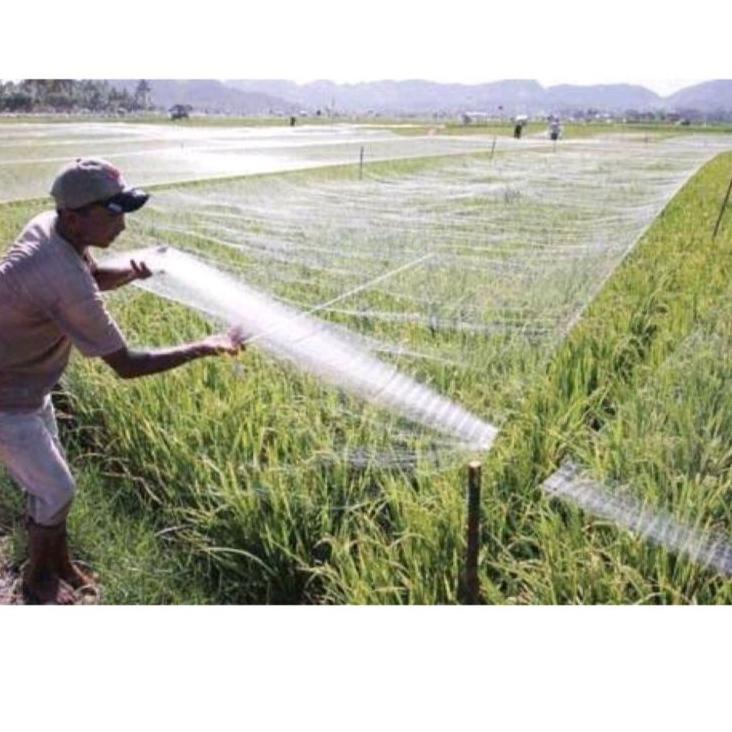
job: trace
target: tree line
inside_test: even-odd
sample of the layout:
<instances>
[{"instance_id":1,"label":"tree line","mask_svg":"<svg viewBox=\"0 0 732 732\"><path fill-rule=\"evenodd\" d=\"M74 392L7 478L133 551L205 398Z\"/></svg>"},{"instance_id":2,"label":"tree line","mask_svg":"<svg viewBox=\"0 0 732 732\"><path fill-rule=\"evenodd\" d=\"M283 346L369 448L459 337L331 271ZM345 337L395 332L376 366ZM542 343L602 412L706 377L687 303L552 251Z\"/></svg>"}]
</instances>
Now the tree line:
<instances>
[{"instance_id":1,"label":"tree line","mask_svg":"<svg viewBox=\"0 0 732 732\"><path fill-rule=\"evenodd\" d=\"M139 80L133 92L123 89L117 89L105 80L41 79L24 79L26 80L0 82L0 112L30 113L35 112L76 112L87 111L101 113L137 112L153 109L150 84L145 80Z\"/></svg>"}]
</instances>

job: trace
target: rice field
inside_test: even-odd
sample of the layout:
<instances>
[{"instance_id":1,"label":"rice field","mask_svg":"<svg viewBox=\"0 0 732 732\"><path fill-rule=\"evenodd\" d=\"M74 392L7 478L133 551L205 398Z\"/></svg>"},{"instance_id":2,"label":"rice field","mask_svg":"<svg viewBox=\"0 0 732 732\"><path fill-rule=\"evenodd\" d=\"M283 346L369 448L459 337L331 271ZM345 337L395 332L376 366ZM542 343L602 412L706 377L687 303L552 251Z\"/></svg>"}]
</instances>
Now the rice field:
<instances>
[{"instance_id":1,"label":"rice field","mask_svg":"<svg viewBox=\"0 0 732 732\"><path fill-rule=\"evenodd\" d=\"M96 156L108 159L123 169L128 179L138 184L150 185L270 172L313 168L359 161L362 146L366 161L419 157L425 155L465 153L491 147L491 139L454 136L437 138L423 135L405 138L386 130L365 125L304 126L292 128L270 127L231 127L169 126L107 122L62 125L58 123L7 123L0 127L0 203L47 196L49 183L62 165L73 157ZM506 145L512 145L514 141L502 141Z\"/></svg>"},{"instance_id":2,"label":"rice field","mask_svg":"<svg viewBox=\"0 0 732 732\"><path fill-rule=\"evenodd\" d=\"M490 138L400 137L365 129L276 131L200 130L200 140L159 139L160 131L105 124L89 133L41 125L24 163L15 157L25 130L1 140L0 200L36 197L69 151L107 156L123 167L129 180L162 183L145 209L132 216L115 250L124 253L161 245L185 253L296 312L310 312L322 330L443 396L500 430L491 450L482 451L328 381L255 342L241 358L209 360L160 376L122 383L101 363L75 359L59 402L71 458L81 486L73 527L81 549L105 576L107 602L284 603L455 603L465 548L464 465L474 457L484 461L480 579L484 601L499 603L729 602L729 585L720 571L643 537L541 489L566 460L579 465L612 495L632 496L640 511L657 511L720 539L729 535L730 398L725 355L731 321L726 302L732 223L712 242L711 233L732 165L731 138L711 135L649 138L611 135L553 145L542 139L503 142L492 152ZM163 274L107 299L131 344L162 345L193 338L224 326L214 290L204 296ZM0 228L7 244L40 202L30 201L0 208ZM275 161L266 175L250 162L257 156ZM363 171L357 164L360 147L368 150Z\"/></svg>"}]
</instances>

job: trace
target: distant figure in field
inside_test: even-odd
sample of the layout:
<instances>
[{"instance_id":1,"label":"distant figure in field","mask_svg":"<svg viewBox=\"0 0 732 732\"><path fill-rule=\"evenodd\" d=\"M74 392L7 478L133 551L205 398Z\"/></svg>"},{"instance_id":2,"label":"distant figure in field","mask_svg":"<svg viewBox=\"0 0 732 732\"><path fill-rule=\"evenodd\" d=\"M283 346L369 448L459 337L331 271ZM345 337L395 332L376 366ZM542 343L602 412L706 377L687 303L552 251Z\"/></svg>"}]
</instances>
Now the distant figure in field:
<instances>
[{"instance_id":1,"label":"distant figure in field","mask_svg":"<svg viewBox=\"0 0 732 732\"><path fill-rule=\"evenodd\" d=\"M520 115L515 118L514 137L516 139L520 139L522 135L524 125L528 122L526 115Z\"/></svg>"},{"instance_id":2,"label":"distant figure in field","mask_svg":"<svg viewBox=\"0 0 732 732\"><path fill-rule=\"evenodd\" d=\"M557 141L561 134L561 125L559 119L555 118L551 118L549 126L549 136L552 141Z\"/></svg>"},{"instance_id":3,"label":"distant figure in field","mask_svg":"<svg viewBox=\"0 0 732 732\"><path fill-rule=\"evenodd\" d=\"M289 120L291 128L292 126L293 128L296 124L296 120L297 121L295 116L290 116Z\"/></svg>"},{"instance_id":4,"label":"distant figure in field","mask_svg":"<svg viewBox=\"0 0 732 732\"><path fill-rule=\"evenodd\" d=\"M119 170L104 160L78 159L61 169L50 190L57 209L38 214L27 224L0 263L0 460L27 497L28 560L23 571L23 589L27 602L42 604L70 604L76 600L75 591L94 584L93 578L71 561L67 540L66 521L74 498L75 483L61 446L50 394L66 367L73 345L86 357L100 357L122 378L128 379L166 371L202 357L239 351L243 346L239 333L221 334L176 347L151 350L130 349L106 307L100 292L153 276L144 262L132 260L125 267L98 266L89 250L92 246L106 250L125 229L125 214L139 210L150 197L142 190L127 186Z\"/></svg>"}]
</instances>

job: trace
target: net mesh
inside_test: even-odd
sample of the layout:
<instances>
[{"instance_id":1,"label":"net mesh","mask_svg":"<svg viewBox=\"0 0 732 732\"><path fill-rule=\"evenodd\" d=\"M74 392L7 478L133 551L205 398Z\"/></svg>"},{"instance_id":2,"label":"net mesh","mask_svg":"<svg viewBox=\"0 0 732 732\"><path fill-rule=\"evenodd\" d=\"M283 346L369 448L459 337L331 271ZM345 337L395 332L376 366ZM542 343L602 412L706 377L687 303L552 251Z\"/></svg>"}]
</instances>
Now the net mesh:
<instances>
[{"instance_id":1,"label":"net mesh","mask_svg":"<svg viewBox=\"0 0 732 732\"><path fill-rule=\"evenodd\" d=\"M413 381L428 384L445 397L469 407L479 420L498 426L604 282L685 180L705 161L730 144L727 139L706 136L653 140L608 137L562 146L511 147L495 157L481 154L370 169L362 180L350 171L227 181L158 192L132 224L127 240L130 248L162 243L189 254L296 312L314 312L322 326L298 337L302 349L310 338L314 351L327 360L327 353L316 345L324 329L359 342L360 355L349 362L351 370L370 350ZM153 291L212 314L203 293L194 294L182 283L155 277L144 285ZM381 431L403 435L406 428L383 413ZM219 319L232 323L240 321L234 304Z\"/></svg>"}]
</instances>

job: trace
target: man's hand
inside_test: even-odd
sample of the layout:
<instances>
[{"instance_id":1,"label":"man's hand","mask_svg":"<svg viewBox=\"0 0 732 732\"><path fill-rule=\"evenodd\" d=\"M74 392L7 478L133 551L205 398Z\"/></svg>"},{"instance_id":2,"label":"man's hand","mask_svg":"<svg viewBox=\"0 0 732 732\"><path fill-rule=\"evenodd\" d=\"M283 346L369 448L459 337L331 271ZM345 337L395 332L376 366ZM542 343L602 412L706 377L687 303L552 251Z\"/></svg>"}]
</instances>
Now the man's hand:
<instances>
[{"instance_id":1,"label":"man's hand","mask_svg":"<svg viewBox=\"0 0 732 732\"><path fill-rule=\"evenodd\" d=\"M105 291L111 290L128 284L138 279L146 279L152 276L153 272L150 270L145 262L130 260L129 267L115 267L100 265L94 270L93 276L100 290Z\"/></svg>"},{"instance_id":2,"label":"man's hand","mask_svg":"<svg viewBox=\"0 0 732 732\"><path fill-rule=\"evenodd\" d=\"M130 350L126 346L118 351L102 357L105 362L122 378L130 379L171 370L199 358L224 354L235 355L244 349L246 337L240 327L234 327L229 332L213 335L199 341L169 348L143 351Z\"/></svg>"},{"instance_id":3,"label":"man's hand","mask_svg":"<svg viewBox=\"0 0 732 732\"><path fill-rule=\"evenodd\" d=\"M130 265L131 271L130 278L130 282L136 279L146 279L152 276L152 271L150 270L145 262L138 262L135 260L130 260Z\"/></svg>"},{"instance_id":4,"label":"man's hand","mask_svg":"<svg viewBox=\"0 0 732 732\"><path fill-rule=\"evenodd\" d=\"M210 336L197 343L195 346L196 355L201 357L205 356L222 354L235 355L245 349L245 345L246 337L240 328L234 327L226 333L221 333Z\"/></svg>"}]
</instances>

